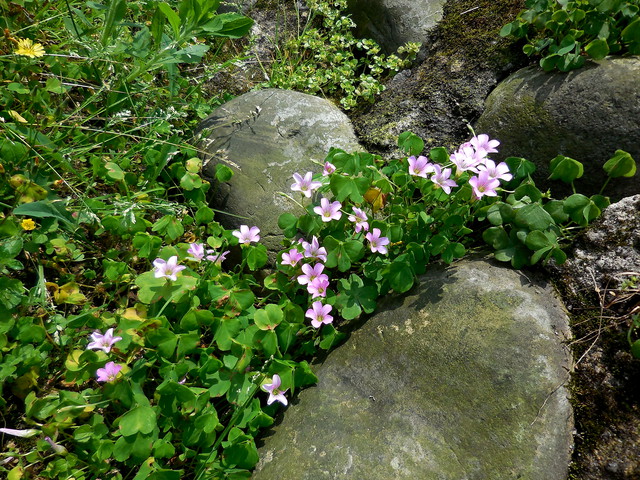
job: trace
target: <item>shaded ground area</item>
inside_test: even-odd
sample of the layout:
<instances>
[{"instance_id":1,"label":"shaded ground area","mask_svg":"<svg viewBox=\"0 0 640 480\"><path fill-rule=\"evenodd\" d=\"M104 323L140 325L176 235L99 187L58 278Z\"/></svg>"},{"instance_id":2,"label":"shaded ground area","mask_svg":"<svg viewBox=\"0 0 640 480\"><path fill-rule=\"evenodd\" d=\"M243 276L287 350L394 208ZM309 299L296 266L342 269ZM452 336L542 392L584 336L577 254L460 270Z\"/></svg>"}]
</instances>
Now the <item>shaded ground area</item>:
<instances>
[{"instance_id":1,"label":"shaded ground area","mask_svg":"<svg viewBox=\"0 0 640 480\"><path fill-rule=\"evenodd\" d=\"M623 292L617 291L586 292L585 297L579 298L564 292L565 300L571 313L574 339L572 347L576 364L573 376L572 392L576 433L574 454L570 472L570 479L581 480L630 480L640 478L640 361L630 354L627 341L628 313L640 305L640 289Z\"/></svg>"}]
</instances>

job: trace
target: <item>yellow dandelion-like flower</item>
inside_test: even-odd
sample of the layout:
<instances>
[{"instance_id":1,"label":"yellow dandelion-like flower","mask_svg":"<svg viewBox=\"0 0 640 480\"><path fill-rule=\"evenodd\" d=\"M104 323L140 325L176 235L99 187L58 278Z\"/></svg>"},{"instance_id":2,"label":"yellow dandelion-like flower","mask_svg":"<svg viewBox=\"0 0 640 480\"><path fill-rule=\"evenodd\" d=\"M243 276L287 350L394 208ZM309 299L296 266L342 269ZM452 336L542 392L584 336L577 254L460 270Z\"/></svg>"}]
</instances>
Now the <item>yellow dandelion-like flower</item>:
<instances>
[{"instance_id":1,"label":"yellow dandelion-like flower","mask_svg":"<svg viewBox=\"0 0 640 480\"><path fill-rule=\"evenodd\" d=\"M21 226L23 230L30 231L35 229L36 228L36 224L32 219L28 218L23 220L22 219Z\"/></svg>"},{"instance_id":2,"label":"yellow dandelion-like flower","mask_svg":"<svg viewBox=\"0 0 640 480\"><path fill-rule=\"evenodd\" d=\"M18 46L14 53L18 55L26 56L32 58L41 57L45 55L45 51L42 45L38 43L34 43L29 39L19 39L18 42Z\"/></svg>"}]
</instances>

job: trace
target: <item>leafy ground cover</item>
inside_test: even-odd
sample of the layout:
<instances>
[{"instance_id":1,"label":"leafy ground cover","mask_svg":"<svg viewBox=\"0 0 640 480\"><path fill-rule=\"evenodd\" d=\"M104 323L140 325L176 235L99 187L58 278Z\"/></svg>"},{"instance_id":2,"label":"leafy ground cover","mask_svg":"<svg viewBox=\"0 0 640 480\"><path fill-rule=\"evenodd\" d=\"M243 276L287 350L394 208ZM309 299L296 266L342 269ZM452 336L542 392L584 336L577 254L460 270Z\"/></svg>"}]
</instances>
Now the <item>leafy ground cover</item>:
<instances>
[{"instance_id":1,"label":"leafy ground cover","mask_svg":"<svg viewBox=\"0 0 640 480\"><path fill-rule=\"evenodd\" d=\"M378 296L408 291L432 259L450 262L484 239L497 250L497 257L519 267L562 257L575 229L591 222L607 203L606 197L576 195L556 201L541 193L530 180L532 164L517 157L497 166L489 157L500 143L478 134L454 153L436 147L423 156L424 142L409 132L398 139L407 156L388 162L367 153L329 152L323 172L292 172L291 201L302 203L307 213L297 217L285 214L279 219L287 240L278 265L266 271L267 254L258 227L248 224L233 232L220 227L206 199L211 185L201 177L198 150L187 142L196 126L222 99L204 98L197 77L211 74L201 63L212 55L220 69L235 59L225 57L229 40L245 35L253 22L239 14L216 14L217 1L48 3L0 2L7 23L2 48L0 188L0 402L4 448L0 456L0 472L10 478L80 479L103 478L161 479L194 478L248 478L258 458L254 439L295 392L317 381L307 361L318 350L329 350L341 340L340 323L374 311ZM582 175L580 162L559 156L551 166L557 179L571 182ZM634 174L636 165L627 153L619 152L604 166L609 177ZM216 180L228 181L232 171L219 165ZM226 260L233 252L239 262Z\"/></svg>"}]
</instances>

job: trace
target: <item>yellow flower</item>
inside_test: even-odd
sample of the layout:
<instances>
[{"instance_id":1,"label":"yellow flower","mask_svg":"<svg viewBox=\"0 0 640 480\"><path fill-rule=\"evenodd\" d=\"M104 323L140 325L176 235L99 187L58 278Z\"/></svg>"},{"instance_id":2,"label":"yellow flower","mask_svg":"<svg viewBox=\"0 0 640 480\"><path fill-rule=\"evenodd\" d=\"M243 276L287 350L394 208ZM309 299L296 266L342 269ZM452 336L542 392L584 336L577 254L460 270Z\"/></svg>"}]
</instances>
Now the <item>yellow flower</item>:
<instances>
[{"instance_id":1,"label":"yellow flower","mask_svg":"<svg viewBox=\"0 0 640 480\"><path fill-rule=\"evenodd\" d=\"M19 39L18 42L18 46L14 53L20 55L27 56L32 58L45 56L45 51L42 45L38 43L34 43L29 39Z\"/></svg>"},{"instance_id":2,"label":"yellow flower","mask_svg":"<svg viewBox=\"0 0 640 480\"><path fill-rule=\"evenodd\" d=\"M35 223L32 219L28 218L23 220L22 219L21 226L24 230L29 231L33 230L37 227Z\"/></svg>"}]
</instances>

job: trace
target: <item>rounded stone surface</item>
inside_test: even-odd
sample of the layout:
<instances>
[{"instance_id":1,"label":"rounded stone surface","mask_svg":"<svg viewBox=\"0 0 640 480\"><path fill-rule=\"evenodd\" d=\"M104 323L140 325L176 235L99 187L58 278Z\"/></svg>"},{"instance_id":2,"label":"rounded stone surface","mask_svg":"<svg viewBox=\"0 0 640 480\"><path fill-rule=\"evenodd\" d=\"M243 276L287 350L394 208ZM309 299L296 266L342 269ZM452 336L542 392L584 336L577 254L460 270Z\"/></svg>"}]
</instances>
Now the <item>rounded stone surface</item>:
<instances>
[{"instance_id":1,"label":"rounded stone surface","mask_svg":"<svg viewBox=\"0 0 640 480\"><path fill-rule=\"evenodd\" d=\"M261 242L268 247L271 263L275 259L274 255L280 248L282 234L277 222L283 212L303 213L296 203L282 196L280 192L288 194L301 201L301 194L290 191L294 173L304 174L309 171L319 174L322 170L322 163L331 147L352 151L361 150L349 120L336 106L324 99L289 90L267 89L245 94L224 104L201 124L200 129L206 137L202 140L202 148L207 152L202 173L214 183L212 207L224 213L217 214L215 218L227 228L237 228L241 225L258 226L261 231ZM216 163L223 163L233 170L234 175L229 182L221 184L214 182Z\"/></svg>"},{"instance_id":2,"label":"rounded stone surface","mask_svg":"<svg viewBox=\"0 0 640 480\"><path fill-rule=\"evenodd\" d=\"M267 433L260 448L261 459L252 479L315 480L344 479L388 480L393 479L485 480L490 479L566 480L572 443L572 413L565 386L569 379L570 355L563 342L569 337L566 314L549 284L531 282L524 274L483 260L466 260L445 269L434 269L422 277L420 285L402 298L391 299L341 346L335 349L316 370L320 383L301 392L288 408L281 423Z\"/></svg>"},{"instance_id":3,"label":"rounded stone surface","mask_svg":"<svg viewBox=\"0 0 640 480\"><path fill-rule=\"evenodd\" d=\"M601 166L619 149L627 151L638 161L640 156L640 57L618 58L610 57L597 62L588 62L583 68L569 72L547 73L536 67L528 67L517 72L498 85L486 100L486 109L476 124L476 131L487 133L501 141L499 158L512 156L523 157L535 163L538 168L533 178L541 189L550 187L554 193L570 193L570 187L558 181L548 181L550 160L559 154L576 159L584 164L584 176L575 181L577 191L587 195L598 193L606 176ZM640 192L640 181L637 176L632 178L613 179L604 192L617 199Z\"/></svg>"}]
</instances>

